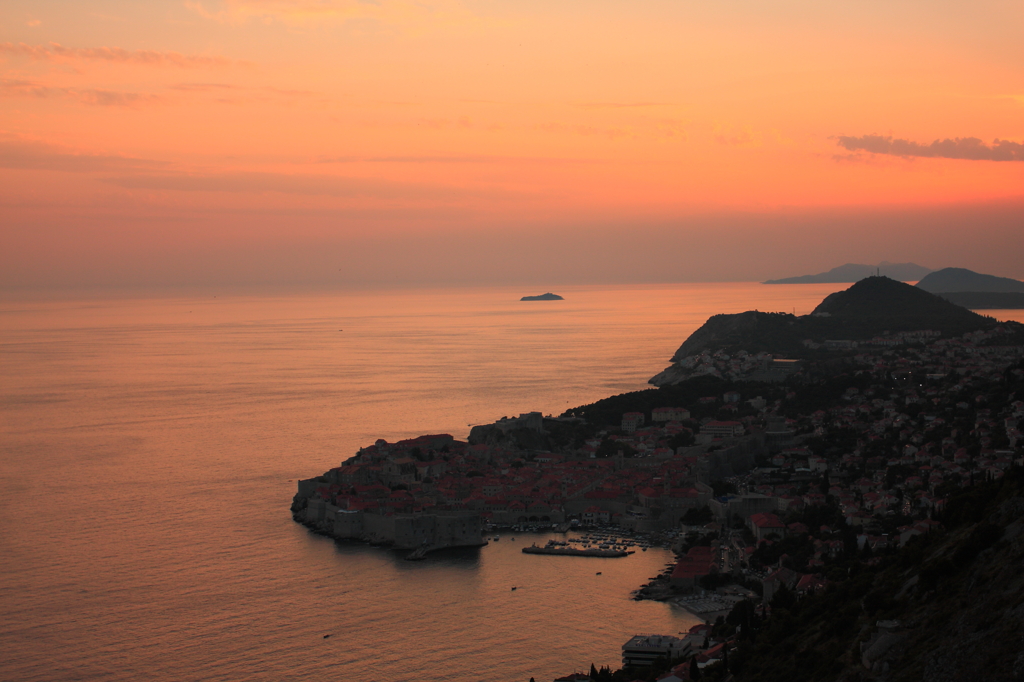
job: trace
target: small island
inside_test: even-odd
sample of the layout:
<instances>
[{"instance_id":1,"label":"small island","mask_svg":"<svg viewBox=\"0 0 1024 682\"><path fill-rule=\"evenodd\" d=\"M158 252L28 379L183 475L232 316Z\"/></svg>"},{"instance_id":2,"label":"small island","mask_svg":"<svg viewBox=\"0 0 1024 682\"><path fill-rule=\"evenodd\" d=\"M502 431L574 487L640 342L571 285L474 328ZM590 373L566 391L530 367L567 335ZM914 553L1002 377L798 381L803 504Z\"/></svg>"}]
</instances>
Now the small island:
<instances>
[{"instance_id":1,"label":"small island","mask_svg":"<svg viewBox=\"0 0 1024 682\"><path fill-rule=\"evenodd\" d=\"M524 296L519 300L524 301L546 301L565 300L562 296L552 293L548 292L540 295L530 296Z\"/></svg>"}]
</instances>

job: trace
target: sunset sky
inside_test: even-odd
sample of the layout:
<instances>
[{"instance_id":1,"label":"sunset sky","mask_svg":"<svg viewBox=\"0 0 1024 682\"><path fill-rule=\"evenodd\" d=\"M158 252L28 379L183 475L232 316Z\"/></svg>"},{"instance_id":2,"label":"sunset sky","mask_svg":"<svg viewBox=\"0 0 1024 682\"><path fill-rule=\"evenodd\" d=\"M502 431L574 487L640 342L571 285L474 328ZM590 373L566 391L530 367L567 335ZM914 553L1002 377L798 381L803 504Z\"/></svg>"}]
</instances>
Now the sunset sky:
<instances>
[{"instance_id":1,"label":"sunset sky","mask_svg":"<svg viewBox=\"0 0 1024 682\"><path fill-rule=\"evenodd\" d=\"M0 7L0 284L3 288L180 285L389 285L756 280L821 271L846 262L912 261L931 267L957 266L1024 279L1024 2L794 1L351 0L6 0Z\"/></svg>"}]
</instances>

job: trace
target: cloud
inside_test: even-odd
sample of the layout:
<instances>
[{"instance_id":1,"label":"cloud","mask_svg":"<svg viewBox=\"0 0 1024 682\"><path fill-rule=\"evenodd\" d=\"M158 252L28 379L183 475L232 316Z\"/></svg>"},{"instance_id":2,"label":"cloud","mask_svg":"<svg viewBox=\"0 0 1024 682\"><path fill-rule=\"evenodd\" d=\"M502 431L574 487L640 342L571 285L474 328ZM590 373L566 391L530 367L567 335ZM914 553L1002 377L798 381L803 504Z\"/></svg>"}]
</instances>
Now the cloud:
<instances>
[{"instance_id":1,"label":"cloud","mask_svg":"<svg viewBox=\"0 0 1024 682\"><path fill-rule=\"evenodd\" d=\"M740 130L733 132L726 131L716 125L714 139L720 144L729 146L748 147L757 147L761 146L760 136L749 126L743 126Z\"/></svg>"},{"instance_id":2,"label":"cloud","mask_svg":"<svg viewBox=\"0 0 1024 682\"><path fill-rule=\"evenodd\" d=\"M268 172L228 172L224 173L155 173L127 175L107 178L106 182L123 188L193 192L259 193L270 192L304 196L328 196L342 198L367 198L391 200L409 199L435 201L448 201L474 197L494 198L499 195L510 196L513 192L491 188L467 188L397 182L377 179L305 174L291 174Z\"/></svg>"},{"instance_id":3,"label":"cloud","mask_svg":"<svg viewBox=\"0 0 1024 682\"><path fill-rule=\"evenodd\" d=\"M923 157L974 160L1009 161L1024 161L1024 144L996 138L990 147L981 140L973 137L936 140L927 145L903 139L873 135L866 135L861 137L838 136L838 145L850 151L865 151L875 154L881 154L905 157Z\"/></svg>"},{"instance_id":4,"label":"cloud","mask_svg":"<svg viewBox=\"0 0 1024 682\"><path fill-rule=\"evenodd\" d=\"M151 171L163 165L163 162L130 157L71 152L67 150L41 141L27 140L14 135L0 133L0 168L36 170L51 170L82 173L95 172L121 172L142 170Z\"/></svg>"},{"instance_id":5,"label":"cloud","mask_svg":"<svg viewBox=\"0 0 1024 682\"><path fill-rule=\"evenodd\" d=\"M559 134L569 132L588 137L605 137L612 140L621 138L632 135L632 130L618 127L612 128L603 128L587 125L579 124L573 125L558 123L546 123L533 125L534 129L542 132Z\"/></svg>"},{"instance_id":6,"label":"cloud","mask_svg":"<svg viewBox=\"0 0 1024 682\"><path fill-rule=\"evenodd\" d=\"M593 160L565 158L488 155L465 155L461 156L426 155L422 156L387 156L365 157L356 156L322 157L315 159L314 163L330 164L361 163L395 163L456 164L522 163L582 163L586 164L595 163Z\"/></svg>"},{"instance_id":7,"label":"cloud","mask_svg":"<svg viewBox=\"0 0 1024 682\"><path fill-rule=\"evenodd\" d=\"M380 2L369 2L365 0L222 0L221 9L215 11L209 10L202 2L186 0L185 6L205 18L223 22L235 22L253 18L265 21L277 20L298 21L335 18L346 19L381 15L388 9L394 10L395 2L390 3L391 8L384 8Z\"/></svg>"},{"instance_id":8,"label":"cloud","mask_svg":"<svg viewBox=\"0 0 1024 682\"><path fill-rule=\"evenodd\" d=\"M243 88L239 86L223 83L203 83L195 82L193 83L181 83L169 86L169 89L187 92L219 92L239 90Z\"/></svg>"},{"instance_id":9,"label":"cloud","mask_svg":"<svg viewBox=\"0 0 1024 682\"><path fill-rule=\"evenodd\" d=\"M61 97L75 100L88 105L103 106L116 106L133 108L144 105L156 103L162 100L159 96L151 94L97 89L84 89L49 86L32 81L12 79L0 79L0 94L40 98Z\"/></svg>"},{"instance_id":10,"label":"cloud","mask_svg":"<svg viewBox=\"0 0 1024 682\"><path fill-rule=\"evenodd\" d=\"M184 68L206 68L232 65L233 61L223 56L211 55L186 55L176 52L165 52L149 50L128 50L116 47L75 48L63 46L52 41L48 46L6 42L0 44L0 54L25 57L41 61L59 61L64 62L89 60L138 65L173 66Z\"/></svg>"},{"instance_id":11,"label":"cloud","mask_svg":"<svg viewBox=\"0 0 1024 682\"><path fill-rule=\"evenodd\" d=\"M592 109L601 109L608 108L612 109L627 108L643 108L656 107L675 106L667 102L578 102L573 105L577 107Z\"/></svg>"},{"instance_id":12,"label":"cloud","mask_svg":"<svg viewBox=\"0 0 1024 682\"><path fill-rule=\"evenodd\" d=\"M343 23L352 21L363 22L361 28L365 30L375 23L379 30L390 31L393 27L412 20L426 21L434 25L465 26L468 22L477 25L490 19L475 13L461 0L432 0L428 4L417 0L218 0L184 0L185 7L207 19L229 24L238 24L251 20L267 23L278 22L295 25L333 21Z\"/></svg>"}]
</instances>

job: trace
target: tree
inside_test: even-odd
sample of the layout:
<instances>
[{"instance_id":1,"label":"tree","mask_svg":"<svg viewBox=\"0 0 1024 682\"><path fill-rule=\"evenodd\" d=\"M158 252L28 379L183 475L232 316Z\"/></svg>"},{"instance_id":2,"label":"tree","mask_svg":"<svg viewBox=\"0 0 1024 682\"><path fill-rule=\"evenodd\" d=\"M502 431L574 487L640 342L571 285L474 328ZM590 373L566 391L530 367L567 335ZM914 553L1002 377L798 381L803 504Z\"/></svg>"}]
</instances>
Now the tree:
<instances>
[{"instance_id":1,"label":"tree","mask_svg":"<svg viewBox=\"0 0 1024 682\"><path fill-rule=\"evenodd\" d=\"M744 600L737 603L726 617L726 622L738 629L740 638L752 638L756 626L755 622L757 618L755 606L750 600Z\"/></svg>"},{"instance_id":2,"label":"tree","mask_svg":"<svg viewBox=\"0 0 1024 682\"><path fill-rule=\"evenodd\" d=\"M696 680L700 679L701 675L700 669L697 662L697 656L691 657L690 674L689 676L691 680Z\"/></svg>"},{"instance_id":3,"label":"tree","mask_svg":"<svg viewBox=\"0 0 1024 682\"><path fill-rule=\"evenodd\" d=\"M713 480L711 484L714 496L718 497L736 493L737 489L734 483L722 480Z\"/></svg>"},{"instance_id":4,"label":"tree","mask_svg":"<svg viewBox=\"0 0 1024 682\"><path fill-rule=\"evenodd\" d=\"M683 523L687 525L705 525L711 522L714 518L713 513L709 506L705 505L699 509L695 508L688 509L682 519Z\"/></svg>"},{"instance_id":5,"label":"tree","mask_svg":"<svg viewBox=\"0 0 1024 682\"><path fill-rule=\"evenodd\" d=\"M771 603L773 610L780 609L790 609L795 605L797 598L795 594L786 586L784 582L780 581L779 586L772 598Z\"/></svg>"}]
</instances>

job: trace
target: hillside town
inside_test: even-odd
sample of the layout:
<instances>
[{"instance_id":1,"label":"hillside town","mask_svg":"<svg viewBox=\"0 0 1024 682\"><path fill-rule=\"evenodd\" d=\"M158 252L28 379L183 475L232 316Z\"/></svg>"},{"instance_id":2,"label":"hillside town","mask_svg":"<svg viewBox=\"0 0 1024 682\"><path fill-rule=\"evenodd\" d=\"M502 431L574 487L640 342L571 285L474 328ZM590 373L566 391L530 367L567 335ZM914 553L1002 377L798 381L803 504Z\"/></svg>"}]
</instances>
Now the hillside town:
<instances>
[{"instance_id":1,"label":"hillside town","mask_svg":"<svg viewBox=\"0 0 1024 682\"><path fill-rule=\"evenodd\" d=\"M317 478L301 481L292 509L296 520L332 537L425 552L448 547L485 545L488 534L499 528L572 530L599 527L671 543L678 560L665 573L637 590L634 598L672 601L708 621L686 636L659 635L657 650L662 661L686 660L662 671L662 682L690 679L729 654L738 604L753 604L763 618L781 592L786 599L818 591L847 576L851 556L867 564L942 526L938 519L950 494L978 482L995 480L1024 462L1024 346L1001 343L1008 331L1000 327L951 339L915 334L913 343L845 350L830 379L807 381L800 367L783 382L739 382L710 377L698 385L723 389L691 400L620 412L617 423L594 423L576 410L556 418L530 412L475 429L467 442L442 433L391 443L381 439ZM642 405L678 394L664 388L616 397ZM649 644L655 635L638 635L624 645L623 666L645 666L635 651L641 638ZM550 447L522 447L522 441L547 443ZM716 354L714 363L732 363L730 356Z\"/></svg>"}]
</instances>

